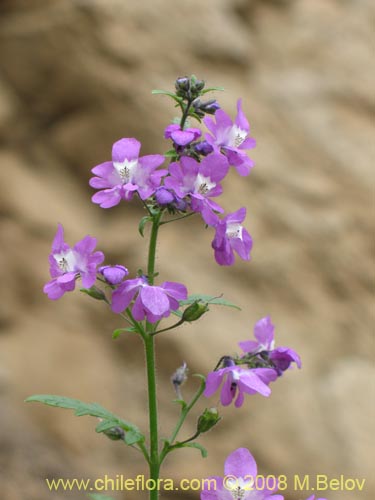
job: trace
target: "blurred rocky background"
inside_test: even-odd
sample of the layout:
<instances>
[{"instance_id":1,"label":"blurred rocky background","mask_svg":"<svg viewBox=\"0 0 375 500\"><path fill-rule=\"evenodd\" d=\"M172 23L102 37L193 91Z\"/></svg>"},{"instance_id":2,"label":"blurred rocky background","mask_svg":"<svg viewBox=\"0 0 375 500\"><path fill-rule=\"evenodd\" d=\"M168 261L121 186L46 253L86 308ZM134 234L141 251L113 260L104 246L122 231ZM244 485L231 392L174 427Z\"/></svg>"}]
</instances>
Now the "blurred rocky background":
<instances>
[{"instance_id":1,"label":"blurred rocky background","mask_svg":"<svg viewBox=\"0 0 375 500\"><path fill-rule=\"evenodd\" d=\"M372 338L373 219L374 101L375 68L372 50L374 3L369 0L122 0L0 0L0 254L2 279L0 329L0 464L1 499L7 500L84 499L84 493L48 492L44 477L97 477L120 474L130 478L147 471L136 452L95 433L92 417L75 418L71 412L23 403L24 398L34 393L52 393L98 402L145 428L147 419L142 346L131 334L113 342L110 332L123 324L103 306L76 292L53 304L41 293L48 276L48 255L57 222L63 223L70 244L87 234L95 235L111 263L123 263L133 270L145 264L146 250L136 228L143 211L136 202L106 211L90 203L89 168L110 158L111 144L119 138L135 136L141 140L143 154L166 151L162 130L175 113L169 98L150 95L153 88L172 89L175 77L194 73L212 86L223 85L227 91L216 95L223 108L234 115L237 96L241 96L259 146L253 151L256 167L248 178L241 178L233 171L225 183L224 206L230 212L243 205L248 208L247 227L255 240L251 264L238 261L233 268L219 268L212 257L210 230L205 230L199 218L163 228L157 266L163 278L185 282L191 292L222 294L242 307L242 312L219 309L195 323L158 339L159 402L162 432L167 435L178 413L169 379L176 367L187 360L191 374L211 370L221 355L236 351L236 341L250 338L255 321L269 313L276 325L277 342L295 348L303 358L303 371L290 371L274 385L272 398L249 397L241 411L225 408L220 426L202 439L210 455L203 461L196 450L176 452L166 463L162 475L178 479L221 474L225 457L237 447L248 447L256 457L261 473L287 474L291 484L285 499L300 500L309 493L293 491L292 477L305 474L367 478L365 492L321 492L330 500L374 499L372 435L374 365ZM117 500L147 498L146 493L113 493ZM176 493L162 498L198 499L199 492ZM186 397L192 393L197 382L192 378L185 388ZM194 415L184 432L186 437L195 431Z\"/></svg>"}]
</instances>

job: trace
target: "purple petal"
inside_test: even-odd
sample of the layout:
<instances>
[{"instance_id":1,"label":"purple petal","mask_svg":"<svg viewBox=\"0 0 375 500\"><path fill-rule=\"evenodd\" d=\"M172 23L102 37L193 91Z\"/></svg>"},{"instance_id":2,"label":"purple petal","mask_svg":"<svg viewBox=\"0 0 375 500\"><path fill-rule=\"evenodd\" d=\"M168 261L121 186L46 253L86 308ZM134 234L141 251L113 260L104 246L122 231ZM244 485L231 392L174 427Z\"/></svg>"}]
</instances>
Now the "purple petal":
<instances>
[{"instance_id":1,"label":"purple petal","mask_svg":"<svg viewBox=\"0 0 375 500\"><path fill-rule=\"evenodd\" d=\"M64 231L63 227L59 222L58 227L58 228L53 241L52 246L52 251L55 253L60 253L60 252L64 247Z\"/></svg>"},{"instance_id":2,"label":"purple petal","mask_svg":"<svg viewBox=\"0 0 375 500\"><path fill-rule=\"evenodd\" d=\"M251 370L245 370L241 375L240 379L238 383L243 391L251 394L255 391L266 397L270 396L271 391L269 387Z\"/></svg>"},{"instance_id":3,"label":"purple petal","mask_svg":"<svg viewBox=\"0 0 375 500\"><path fill-rule=\"evenodd\" d=\"M249 124L247 119L245 115L242 110L242 99L238 99L237 104L237 115L235 119L235 123L240 129L245 131L249 131Z\"/></svg>"},{"instance_id":4,"label":"purple petal","mask_svg":"<svg viewBox=\"0 0 375 500\"><path fill-rule=\"evenodd\" d=\"M110 208L118 204L121 200L121 189L117 186L111 189L107 189L94 194L91 199L93 203L99 204L101 208Z\"/></svg>"},{"instance_id":5,"label":"purple petal","mask_svg":"<svg viewBox=\"0 0 375 500\"><path fill-rule=\"evenodd\" d=\"M172 282L167 282L169 281L162 283L161 288L162 288L170 295L177 300L186 300L187 298L187 290L186 286L180 283Z\"/></svg>"},{"instance_id":6,"label":"purple petal","mask_svg":"<svg viewBox=\"0 0 375 500\"><path fill-rule=\"evenodd\" d=\"M140 296L143 306L155 316L163 316L167 312L169 312L169 302L168 298L164 292L160 287L154 286L144 286L140 292Z\"/></svg>"},{"instance_id":7,"label":"purple petal","mask_svg":"<svg viewBox=\"0 0 375 500\"><path fill-rule=\"evenodd\" d=\"M120 163L127 159L129 160L138 158L140 149L141 148L141 144L137 139L133 138L123 138L113 144L112 151L112 158L113 162L118 162Z\"/></svg>"},{"instance_id":8,"label":"purple petal","mask_svg":"<svg viewBox=\"0 0 375 500\"><path fill-rule=\"evenodd\" d=\"M259 320L255 325L254 330L254 334L259 343L263 345L266 349L270 349L272 343L274 339L274 326L271 322L270 315Z\"/></svg>"},{"instance_id":9,"label":"purple petal","mask_svg":"<svg viewBox=\"0 0 375 500\"><path fill-rule=\"evenodd\" d=\"M203 393L205 397L209 397L213 395L218 389L219 388L223 378L225 371L223 370L219 370L217 371L211 372L207 375L205 388L204 393Z\"/></svg>"},{"instance_id":10,"label":"purple petal","mask_svg":"<svg viewBox=\"0 0 375 500\"><path fill-rule=\"evenodd\" d=\"M217 111L216 111L215 115L217 131L218 128L222 129L231 128L233 124L233 123L229 115L222 110L221 109Z\"/></svg>"},{"instance_id":11,"label":"purple petal","mask_svg":"<svg viewBox=\"0 0 375 500\"><path fill-rule=\"evenodd\" d=\"M75 244L74 249L77 252L82 256L83 255L87 255L93 252L96 246L97 242L96 238L91 237L88 235L81 240Z\"/></svg>"},{"instance_id":12,"label":"purple petal","mask_svg":"<svg viewBox=\"0 0 375 500\"><path fill-rule=\"evenodd\" d=\"M225 461L224 470L224 475L232 475L236 477L244 478L247 476L251 476L256 477L257 473L257 465L253 457L249 451L245 448L239 448L230 454Z\"/></svg>"},{"instance_id":13,"label":"purple petal","mask_svg":"<svg viewBox=\"0 0 375 500\"><path fill-rule=\"evenodd\" d=\"M249 340L251 341L243 341L238 343L239 347L246 353L250 353L257 350L259 346L259 343L256 341Z\"/></svg>"},{"instance_id":14,"label":"purple petal","mask_svg":"<svg viewBox=\"0 0 375 500\"><path fill-rule=\"evenodd\" d=\"M222 180L227 174L229 170L229 165L227 159L224 155L217 153L212 153L203 159L200 165L200 171L205 177L210 177L212 181L216 183Z\"/></svg>"},{"instance_id":15,"label":"purple petal","mask_svg":"<svg viewBox=\"0 0 375 500\"><path fill-rule=\"evenodd\" d=\"M221 390L220 399L222 405L224 406L228 406L232 401L236 391L237 386L233 386L233 377L231 373L229 372L224 382L223 386Z\"/></svg>"},{"instance_id":16,"label":"purple petal","mask_svg":"<svg viewBox=\"0 0 375 500\"><path fill-rule=\"evenodd\" d=\"M164 155L154 154L152 155L147 155L140 158L138 163L144 168L146 168L150 170L154 170L155 169L164 163L165 159Z\"/></svg>"},{"instance_id":17,"label":"purple petal","mask_svg":"<svg viewBox=\"0 0 375 500\"><path fill-rule=\"evenodd\" d=\"M175 143L181 146L185 146L193 141L195 137L195 134L189 131L186 131L178 130L176 131L171 133L171 137Z\"/></svg>"},{"instance_id":18,"label":"purple petal","mask_svg":"<svg viewBox=\"0 0 375 500\"><path fill-rule=\"evenodd\" d=\"M109 161L108 161L94 167L91 171L91 172L99 177L106 178L113 172L114 166L113 168L113 163Z\"/></svg>"}]
</instances>

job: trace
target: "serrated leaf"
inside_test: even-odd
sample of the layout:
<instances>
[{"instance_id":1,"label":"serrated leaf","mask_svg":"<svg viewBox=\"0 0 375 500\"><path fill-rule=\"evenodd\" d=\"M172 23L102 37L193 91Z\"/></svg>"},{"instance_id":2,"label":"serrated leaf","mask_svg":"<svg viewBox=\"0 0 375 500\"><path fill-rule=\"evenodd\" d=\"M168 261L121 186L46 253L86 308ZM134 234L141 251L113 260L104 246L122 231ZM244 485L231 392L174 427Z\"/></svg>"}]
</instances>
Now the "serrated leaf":
<instances>
[{"instance_id":1,"label":"serrated leaf","mask_svg":"<svg viewBox=\"0 0 375 500\"><path fill-rule=\"evenodd\" d=\"M141 220L138 227L138 230L141 236L144 237L144 232L145 226L147 222L151 222L152 220L152 218L151 217L147 215L148 216L144 216Z\"/></svg>"},{"instance_id":2,"label":"serrated leaf","mask_svg":"<svg viewBox=\"0 0 375 500\"><path fill-rule=\"evenodd\" d=\"M110 427L121 427L125 432L125 442L129 445L144 441L144 437L138 428L134 425L113 414L97 403L85 403L79 400L68 398L63 396L49 395L32 395L24 401L29 402L39 402L51 406L74 410L74 414L77 416L83 416L87 415L99 418L106 422L110 422ZM97 430L97 432L103 432L103 430ZM99 424L97 428L101 425Z\"/></svg>"},{"instance_id":3,"label":"serrated leaf","mask_svg":"<svg viewBox=\"0 0 375 500\"><path fill-rule=\"evenodd\" d=\"M189 296L187 300L184 300L179 302L180 306L189 305L197 301L201 301L206 303L209 304L220 305L234 308L238 310L242 309L238 306L226 300L221 297L216 297L208 295L202 294L194 294Z\"/></svg>"},{"instance_id":4,"label":"serrated leaf","mask_svg":"<svg viewBox=\"0 0 375 500\"><path fill-rule=\"evenodd\" d=\"M90 493L92 494L88 494L88 498L92 500L114 500L113 498L106 495L99 494L95 493Z\"/></svg>"}]
</instances>

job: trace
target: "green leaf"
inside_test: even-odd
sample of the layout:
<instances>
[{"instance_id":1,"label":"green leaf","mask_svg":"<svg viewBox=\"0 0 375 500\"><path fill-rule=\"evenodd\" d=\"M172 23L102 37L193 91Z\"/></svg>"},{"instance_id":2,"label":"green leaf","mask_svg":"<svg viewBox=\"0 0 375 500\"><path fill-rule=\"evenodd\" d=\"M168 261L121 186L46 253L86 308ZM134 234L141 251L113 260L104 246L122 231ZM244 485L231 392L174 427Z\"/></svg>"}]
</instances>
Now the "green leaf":
<instances>
[{"instance_id":1,"label":"green leaf","mask_svg":"<svg viewBox=\"0 0 375 500\"><path fill-rule=\"evenodd\" d=\"M144 437L138 428L134 425L118 417L107 410L97 403L85 403L79 400L69 398L61 396L51 395L32 395L24 401L29 402L39 402L51 406L74 410L75 416L82 416L87 415L99 418L103 420L96 428L96 432L104 432L104 430L108 430L108 427L104 425L104 422L108 422L109 428L118 426L125 431L125 442L129 445L144 441Z\"/></svg>"},{"instance_id":2,"label":"green leaf","mask_svg":"<svg viewBox=\"0 0 375 500\"><path fill-rule=\"evenodd\" d=\"M133 328L131 325L131 327L115 329L112 333L112 339L117 339L121 334L125 332L129 332L133 333L137 331L136 330L134 326Z\"/></svg>"},{"instance_id":3,"label":"green leaf","mask_svg":"<svg viewBox=\"0 0 375 500\"><path fill-rule=\"evenodd\" d=\"M162 90L154 89L153 91L152 89L152 94L157 95L166 95L170 97L175 100L179 104L183 102L183 99L172 92Z\"/></svg>"},{"instance_id":4,"label":"green leaf","mask_svg":"<svg viewBox=\"0 0 375 500\"><path fill-rule=\"evenodd\" d=\"M202 95L212 91L223 91L225 90L224 87L209 87L211 88L204 89L201 93Z\"/></svg>"},{"instance_id":5,"label":"green leaf","mask_svg":"<svg viewBox=\"0 0 375 500\"><path fill-rule=\"evenodd\" d=\"M180 306L189 305L197 301L201 301L210 304L225 306L234 308L238 310L242 309L238 306L226 300L221 297L216 297L208 295L200 294L194 294L189 296L187 300L180 301Z\"/></svg>"},{"instance_id":6,"label":"green leaf","mask_svg":"<svg viewBox=\"0 0 375 500\"><path fill-rule=\"evenodd\" d=\"M80 291L84 293L97 300L106 300L106 297L103 291L99 289L95 286L90 287L92 288L81 288Z\"/></svg>"},{"instance_id":7,"label":"green leaf","mask_svg":"<svg viewBox=\"0 0 375 500\"><path fill-rule=\"evenodd\" d=\"M178 155L175 149L172 149L168 150L165 154L164 152L164 156L167 158L176 159L178 158Z\"/></svg>"},{"instance_id":8,"label":"green leaf","mask_svg":"<svg viewBox=\"0 0 375 500\"><path fill-rule=\"evenodd\" d=\"M181 448L188 447L198 449L201 453L202 457L205 458L208 456L208 453L206 449L200 444L196 442L190 442L188 443L184 443L180 445L177 443L172 447L177 448Z\"/></svg>"},{"instance_id":9,"label":"green leaf","mask_svg":"<svg viewBox=\"0 0 375 500\"><path fill-rule=\"evenodd\" d=\"M144 232L145 226L147 222L151 222L152 220L152 218L148 215L146 216L144 216L141 220L138 227L138 230L141 236L144 237Z\"/></svg>"},{"instance_id":10,"label":"green leaf","mask_svg":"<svg viewBox=\"0 0 375 500\"><path fill-rule=\"evenodd\" d=\"M95 493L91 494L88 494L88 498L92 500L114 500L113 498L106 495L99 494Z\"/></svg>"}]
</instances>

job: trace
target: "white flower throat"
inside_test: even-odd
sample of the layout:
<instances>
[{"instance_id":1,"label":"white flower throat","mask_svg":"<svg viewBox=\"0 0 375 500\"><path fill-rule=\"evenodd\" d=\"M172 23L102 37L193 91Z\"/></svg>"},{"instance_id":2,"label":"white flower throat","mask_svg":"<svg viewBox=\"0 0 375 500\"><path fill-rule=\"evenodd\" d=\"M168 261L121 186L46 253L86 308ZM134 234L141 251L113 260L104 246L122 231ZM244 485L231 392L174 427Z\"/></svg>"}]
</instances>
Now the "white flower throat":
<instances>
[{"instance_id":1,"label":"white flower throat","mask_svg":"<svg viewBox=\"0 0 375 500\"><path fill-rule=\"evenodd\" d=\"M66 273L74 271L76 260L73 250L69 249L68 251L53 255L60 269L63 273Z\"/></svg>"},{"instance_id":2,"label":"white flower throat","mask_svg":"<svg viewBox=\"0 0 375 500\"><path fill-rule=\"evenodd\" d=\"M133 176L138 164L138 160L137 159L131 160L126 159L122 162L113 162L113 165L120 177L123 184L127 184L127 183L131 182Z\"/></svg>"},{"instance_id":3,"label":"white flower throat","mask_svg":"<svg viewBox=\"0 0 375 500\"><path fill-rule=\"evenodd\" d=\"M248 133L244 130L240 129L237 125L234 125L231 130L230 133L230 145L235 147L238 148L244 141L247 137Z\"/></svg>"},{"instance_id":4,"label":"white flower throat","mask_svg":"<svg viewBox=\"0 0 375 500\"><path fill-rule=\"evenodd\" d=\"M243 227L238 223L228 223L227 226L226 230L226 234L227 238L232 239L238 238L242 240L242 235Z\"/></svg>"},{"instance_id":5,"label":"white flower throat","mask_svg":"<svg viewBox=\"0 0 375 500\"><path fill-rule=\"evenodd\" d=\"M211 181L210 177L205 177L201 174L199 172L196 179L194 184L195 192L204 195L208 193L210 191L215 187L216 187L216 183Z\"/></svg>"}]
</instances>

